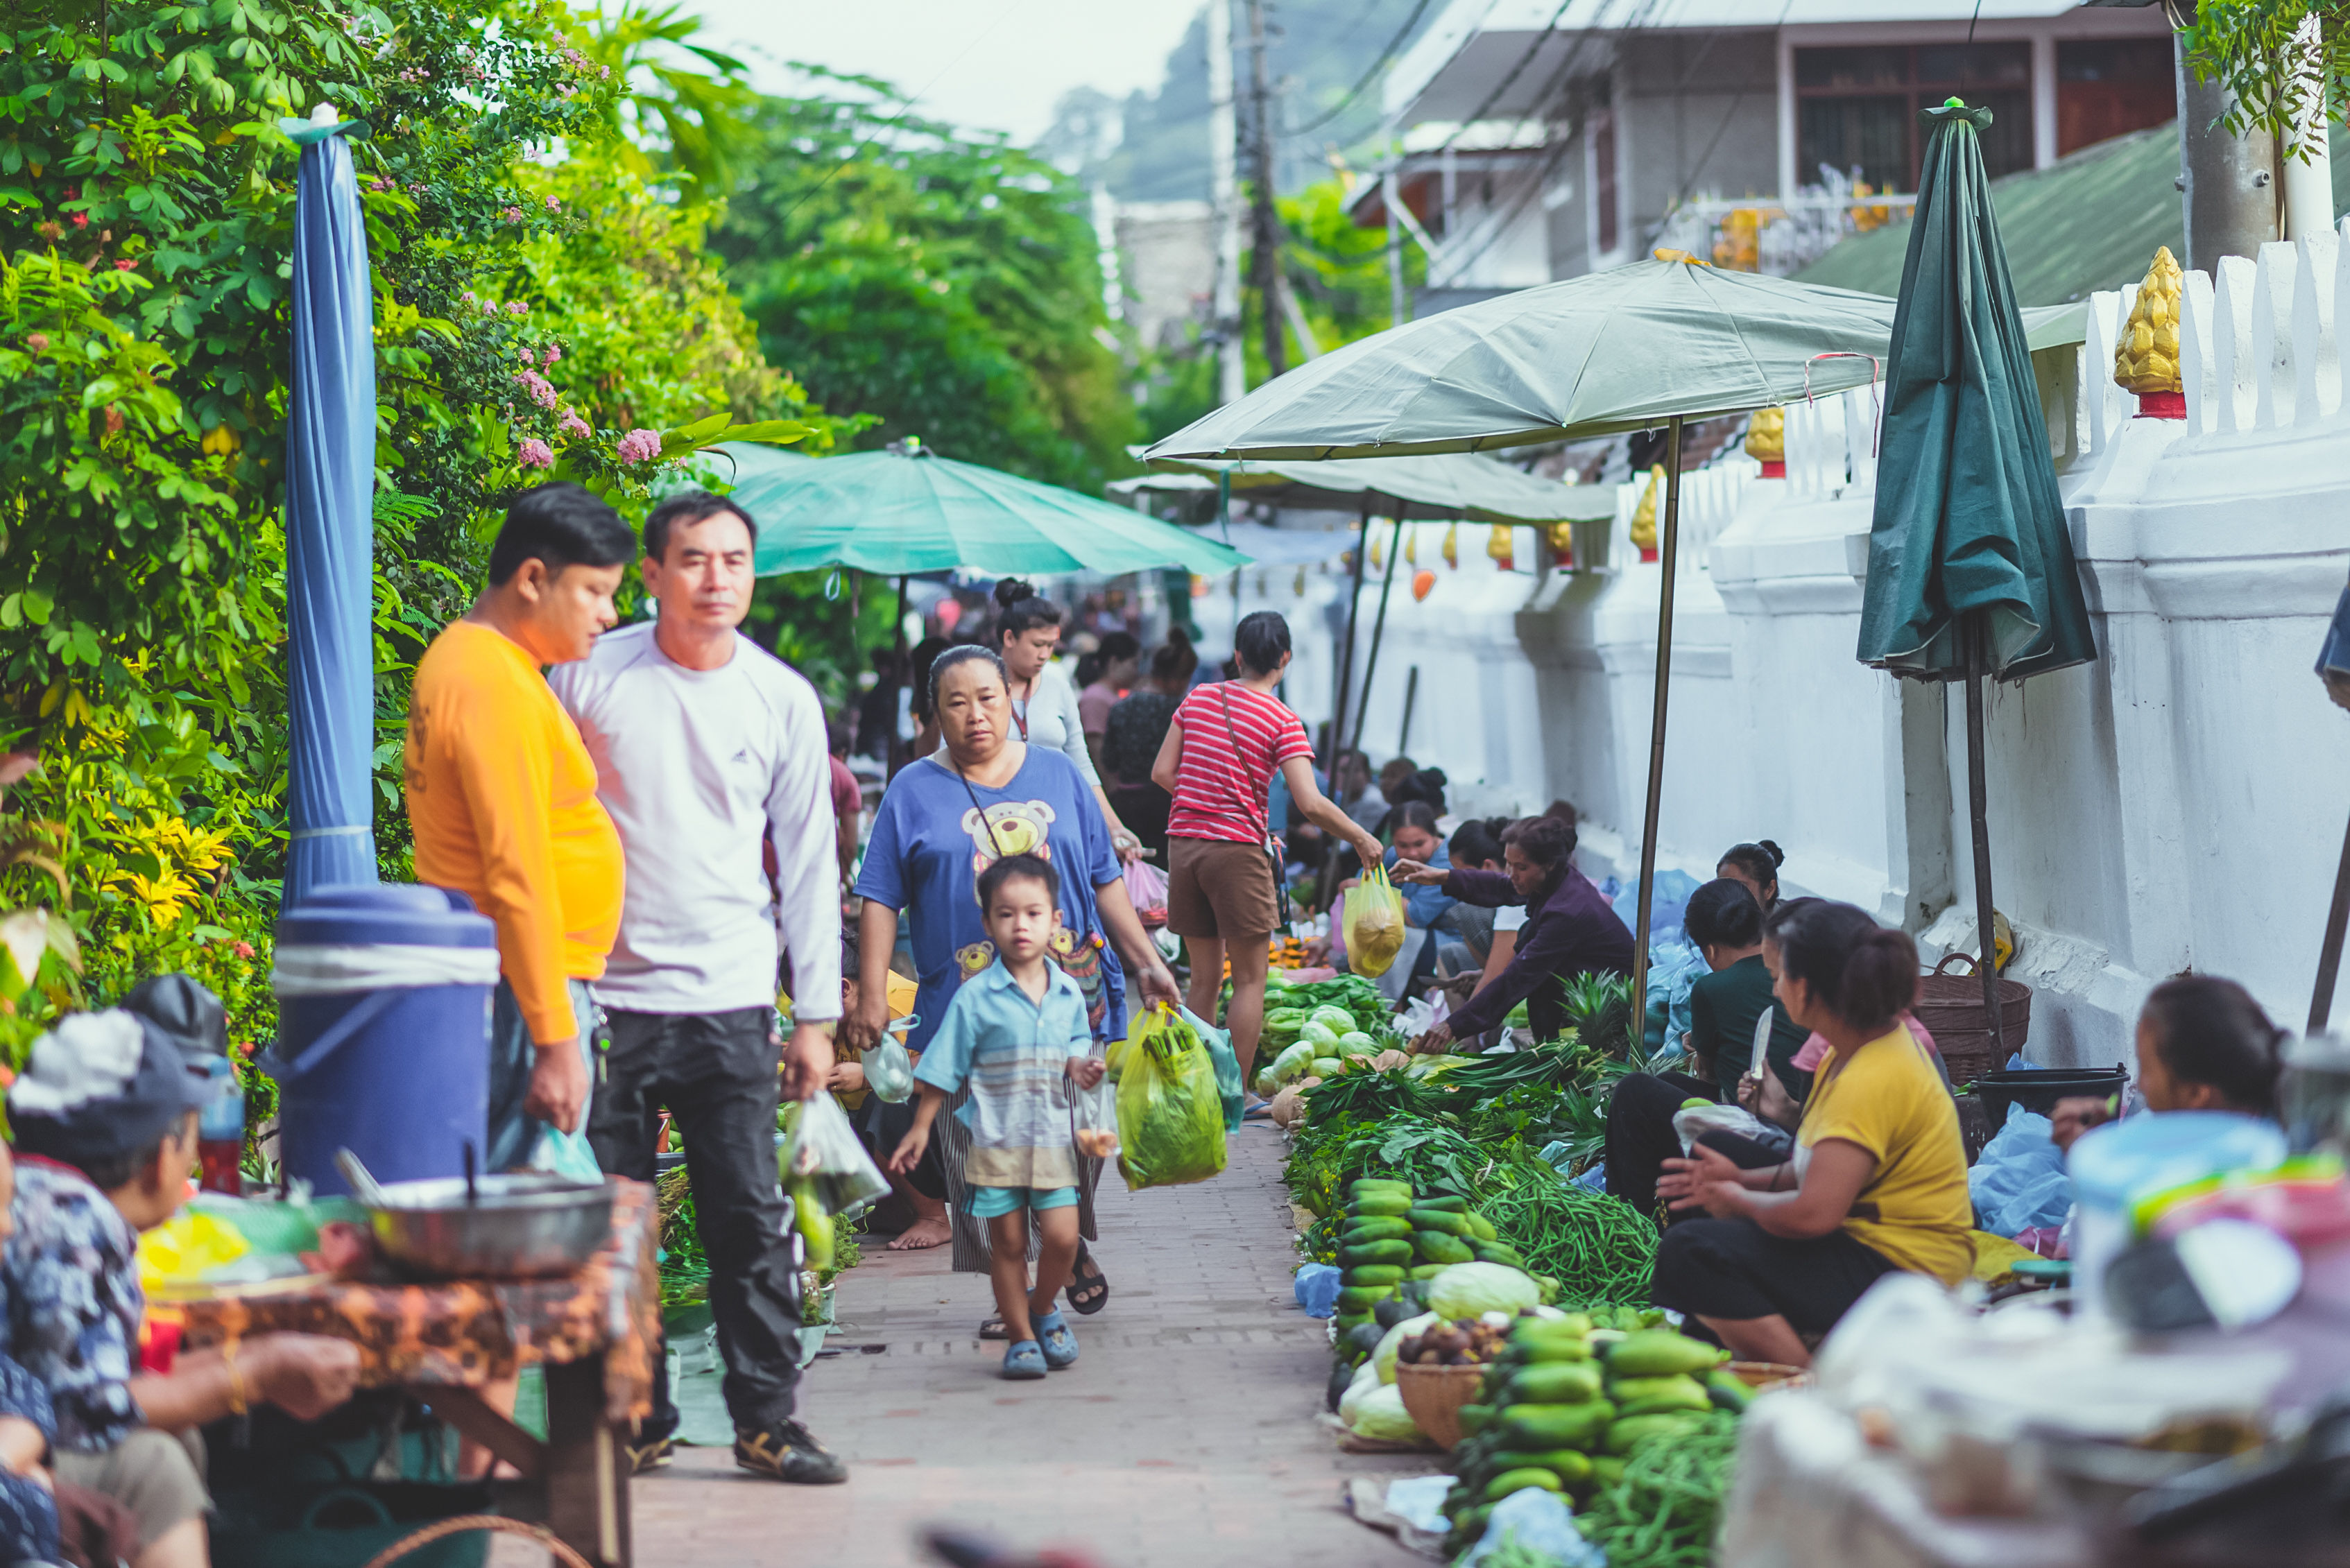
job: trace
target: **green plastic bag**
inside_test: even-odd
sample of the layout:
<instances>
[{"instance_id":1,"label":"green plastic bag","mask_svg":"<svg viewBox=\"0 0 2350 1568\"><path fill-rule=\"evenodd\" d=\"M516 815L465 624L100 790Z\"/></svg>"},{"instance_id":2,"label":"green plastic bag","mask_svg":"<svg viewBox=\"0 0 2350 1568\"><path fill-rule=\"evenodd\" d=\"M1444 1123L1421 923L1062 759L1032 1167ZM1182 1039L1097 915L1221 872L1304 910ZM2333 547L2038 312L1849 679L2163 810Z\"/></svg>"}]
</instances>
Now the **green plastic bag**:
<instances>
[{"instance_id":1,"label":"green plastic bag","mask_svg":"<svg viewBox=\"0 0 2350 1568\"><path fill-rule=\"evenodd\" d=\"M1226 1137L1219 1087L1210 1053L1191 1025L1162 1006L1142 1014L1130 1032L1130 1048L1118 1085L1117 1106L1120 1171L1130 1189L1201 1181L1222 1172L1227 1162Z\"/></svg>"},{"instance_id":2,"label":"green plastic bag","mask_svg":"<svg viewBox=\"0 0 2350 1568\"><path fill-rule=\"evenodd\" d=\"M1198 1035L1210 1054L1219 1091L1226 1133L1237 1132L1243 1122L1245 1100L1244 1087L1241 1071L1227 1032L1215 1028L1186 1007L1179 1009L1181 1019Z\"/></svg>"}]
</instances>

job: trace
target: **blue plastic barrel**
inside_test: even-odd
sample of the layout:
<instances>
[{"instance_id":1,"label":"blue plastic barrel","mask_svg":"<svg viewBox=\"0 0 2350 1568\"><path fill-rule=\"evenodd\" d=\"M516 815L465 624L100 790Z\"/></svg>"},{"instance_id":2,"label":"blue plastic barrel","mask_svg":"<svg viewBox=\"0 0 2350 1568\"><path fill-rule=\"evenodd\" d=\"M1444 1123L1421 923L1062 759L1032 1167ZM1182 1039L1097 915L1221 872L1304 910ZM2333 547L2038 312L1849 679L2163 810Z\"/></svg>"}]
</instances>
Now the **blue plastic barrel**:
<instances>
[{"instance_id":1,"label":"blue plastic barrel","mask_svg":"<svg viewBox=\"0 0 2350 1568\"><path fill-rule=\"evenodd\" d=\"M277 921L275 982L279 1002L279 1037L258 1064L279 1085L279 1154L286 1179L306 1179L318 1195L348 1193L333 1160L338 1148L353 1149L380 1182L462 1175L466 1143L486 1151L489 1012L498 972L494 926L461 893L425 886L373 884L323 887Z\"/></svg>"}]
</instances>

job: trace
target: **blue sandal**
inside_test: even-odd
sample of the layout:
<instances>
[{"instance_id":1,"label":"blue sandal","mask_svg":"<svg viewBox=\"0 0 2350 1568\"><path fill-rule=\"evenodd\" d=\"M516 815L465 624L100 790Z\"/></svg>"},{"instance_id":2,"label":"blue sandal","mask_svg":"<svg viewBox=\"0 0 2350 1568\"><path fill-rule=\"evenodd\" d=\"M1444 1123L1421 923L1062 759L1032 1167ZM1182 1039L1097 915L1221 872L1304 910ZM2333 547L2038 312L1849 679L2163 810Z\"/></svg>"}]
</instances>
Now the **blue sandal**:
<instances>
[{"instance_id":1,"label":"blue sandal","mask_svg":"<svg viewBox=\"0 0 2350 1568\"><path fill-rule=\"evenodd\" d=\"M1038 1342L1035 1340L1022 1340L1008 1346L1003 1364L1002 1376L1010 1380L1033 1380L1045 1378L1047 1374L1047 1359Z\"/></svg>"},{"instance_id":2,"label":"blue sandal","mask_svg":"<svg viewBox=\"0 0 2350 1568\"><path fill-rule=\"evenodd\" d=\"M1074 1365L1079 1357L1079 1345L1073 1332L1067 1325L1060 1312L1055 1311L1037 1320L1035 1325L1039 1334L1041 1355L1045 1366L1052 1370L1065 1369Z\"/></svg>"}]
</instances>

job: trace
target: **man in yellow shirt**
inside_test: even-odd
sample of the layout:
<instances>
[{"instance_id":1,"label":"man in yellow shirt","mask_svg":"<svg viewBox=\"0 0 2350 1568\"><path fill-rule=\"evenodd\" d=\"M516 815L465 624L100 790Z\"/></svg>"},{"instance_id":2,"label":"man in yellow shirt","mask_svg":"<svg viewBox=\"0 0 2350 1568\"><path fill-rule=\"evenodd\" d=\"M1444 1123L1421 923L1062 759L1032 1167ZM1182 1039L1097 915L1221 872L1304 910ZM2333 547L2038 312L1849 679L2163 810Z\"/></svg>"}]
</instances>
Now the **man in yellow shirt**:
<instances>
[{"instance_id":1,"label":"man in yellow shirt","mask_svg":"<svg viewBox=\"0 0 2350 1568\"><path fill-rule=\"evenodd\" d=\"M597 773L575 725L545 681L541 667L584 659L617 617L612 597L636 546L631 531L612 508L577 483L552 483L524 493L510 505L490 558L487 587L469 612L437 636L416 669L403 764L418 880L463 891L495 923L502 975L492 1013L487 1169L504 1170L529 1163L544 1126L576 1134L585 1124L597 1015L588 983L601 975L617 931L624 888L621 843L597 794Z\"/></svg>"}]
</instances>

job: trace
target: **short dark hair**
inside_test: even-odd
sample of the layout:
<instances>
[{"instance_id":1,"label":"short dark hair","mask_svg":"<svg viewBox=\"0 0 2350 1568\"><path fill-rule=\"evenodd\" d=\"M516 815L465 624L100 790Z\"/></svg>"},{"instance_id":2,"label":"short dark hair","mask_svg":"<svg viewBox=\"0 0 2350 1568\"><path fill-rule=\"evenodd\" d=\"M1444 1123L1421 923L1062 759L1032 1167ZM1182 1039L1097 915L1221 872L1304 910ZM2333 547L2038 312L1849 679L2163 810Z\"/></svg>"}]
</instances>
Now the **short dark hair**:
<instances>
[{"instance_id":1,"label":"short dark hair","mask_svg":"<svg viewBox=\"0 0 2350 1568\"><path fill-rule=\"evenodd\" d=\"M935 661L952 646L945 638L927 637L913 646L909 655L907 683L910 691L910 710L917 718L931 712L930 702L932 687L931 673Z\"/></svg>"},{"instance_id":2,"label":"short dark hair","mask_svg":"<svg viewBox=\"0 0 2350 1568\"><path fill-rule=\"evenodd\" d=\"M1816 997L1854 1029L1874 1031L1887 1028L1915 1003L1919 983L1918 955L1913 940L1900 929L1882 926L1868 912L1850 904L1816 898L1801 898L1780 903L1764 919L1764 938L1780 950L1780 974L1804 981Z\"/></svg>"},{"instance_id":3,"label":"short dark hair","mask_svg":"<svg viewBox=\"0 0 2350 1568\"><path fill-rule=\"evenodd\" d=\"M1497 863L1503 858L1503 836L1509 826L1508 818L1495 817L1489 819L1471 819L1462 823L1454 832L1449 843L1449 856L1456 866L1472 867Z\"/></svg>"},{"instance_id":4,"label":"short dark hair","mask_svg":"<svg viewBox=\"0 0 2350 1568\"><path fill-rule=\"evenodd\" d=\"M1434 834L1440 831L1438 824L1439 814L1435 806L1422 799L1411 799L1394 808L1388 820L1390 833L1408 827L1413 827Z\"/></svg>"},{"instance_id":5,"label":"short dark hair","mask_svg":"<svg viewBox=\"0 0 2350 1568\"><path fill-rule=\"evenodd\" d=\"M1503 832L1501 839L1504 846L1514 844L1527 858L1544 867L1556 867L1569 861L1579 840L1575 827L1548 816L1536 816L1518 820Z\"/></svg>"},{"instance_id":6,"label":"short dark hair","mask_svg":"<svg viewBox=\"0 0 2350 1568\"><path fill-rule=\"evenodd\" d=\"M1762 940L1763 913L1752 889L1738 879L1724 877L1707 882L1693 892L1685 909L1684 929L1691 941L1701 947L1716 946L1732 949L1751 947Z\"/></svg>"},{"instance_id":7,"label":"short dark hair","mask_svg":"<svg viewBox=\"0 0 2350 1568\"><path fill-rule=\"evenodd\" d=\"M1031 854L1018 854L999 858L983 870L977 879L977 897L983 914L1005 882L1018 877L1041 881L1046 888L1049 899L1057 906L1060 890L1060 879L1056 869L1045 859Z\"/></svg>"},{"instance_id":8,"label":"short dark hair","mask_svg":"<svg viewBox=\"0 0 2350 1568\"><path fill-rule=\"evenodd\" d=\"M2281 1070L2280 1048L2288 1033L2277 1027L2241 984L2214 976L2186 976L2160 982L2147 997L2142 1016L2151 1027L2156 1048L2170 1075L2183 1082L2208 1085L2218 1090L2232 1110L2273 1117L2277 1113L2277 1084Z\"/></svg>"},{"instance_id":9,"label":"short dark hair","mask_svg":"<svg viewBox=\"0 0 2350 1568\"><path fill-rule=\"evenodd\" d=\"M1235 659L1245 672L1257 675L1270 674L1278 667L1282 658L1292 651L1291 633L1286 621L1277 611L1258 610L1243 618L1235 629L1233 642Z\"/></svg>"},{"instance_id":10,"label":"short dark hair","mask_svg":"<svg viewBox=\"0 0 2350 1568\"><path fill-rule=\"evenodd\" d=\"M1163 683L1188 682L1198 666L1198 656L1190 638L1180 626L1170 627L1166 641L1151 655L1149 675Z\"/></svg>"},{"instance_id":11,"label":"short dark hair","mask_svg":"<svg viewBox=\"0 0 2350 1568\"><path fill-rule=\"evenodd\" d=\"M1100 639L1097 651L1106 664L1118 660L1139 657L1141 649L1139 640L1131 634L1123 630L1111 630Z\"/></svg>"},{"instance_id":12,"label":"short dark hair","mask_svg":"<svg viewBox=\"0 0 2350 1568\"><path fill-rule=\"evenodd\" d=\"M1036 594L1031 584L1016 578L1003 578L995 585L993 597L998 607L995 623L995 642L999 648L1003 638L1017 636L1042 627L1060 628L1064 618L1060 608Z\"/></svg>"},{"instance_id":13,"label":"short dark hair","mask_svg":"<svg viewBox=\"0 0 2350 1568\"><path fill-rule=\"evenodd\" d=\"M643 555L658 563L665 564L667 547L673 528L680 524L691 524L716 514L730 514L742 521L755 550L758 531L755 522L743 508L731 499L701 489L674 493L660 503L650 513L643 526Z\"/></svg>"},{"instance_id":14,"label":"short dark hair","mask_svg":"<svg viewBox=\"0 0 2350 1568\"><path fill-rule=\"evenodd\" d=\"M25 1154L52 1158L77 1169L99 1191L109 1193L132 1184L152 1167L161 1155L165 1139L188 1129L197 1113L192 1110L180 1114L162 1135L132 1151L109 1156L94 1156L78 1153L68 1159L62 1147L52 1153L45 1135L59 1127L56 1121L44 1117L24 1117L15 1127L16 1147Z\"/></svg>"},{"instance_id":15,"label":"short dark hair","mask_svg":"<svg viewBox=\"0 0 2350 1568\"><path fill-rule=\"evenodd\" d=\"M517 495L509 505L490 555L487 578L492 587L504 586L530 558L543 561L551 577L576 565L601 567L625 566L635 556L636 540L626 524L609 504L576 482L559 481L538 485Z\"/></svg>"}]
</instances>

